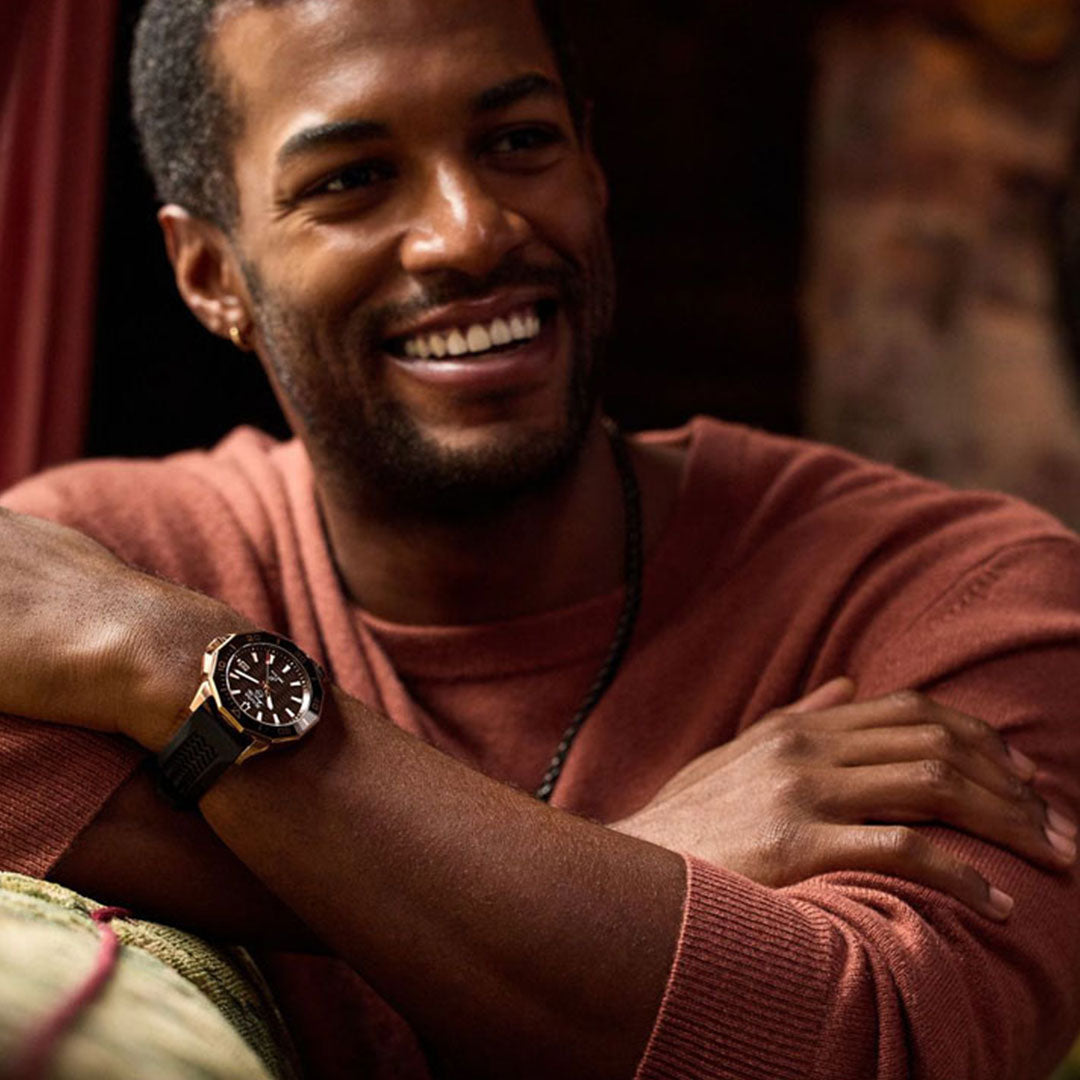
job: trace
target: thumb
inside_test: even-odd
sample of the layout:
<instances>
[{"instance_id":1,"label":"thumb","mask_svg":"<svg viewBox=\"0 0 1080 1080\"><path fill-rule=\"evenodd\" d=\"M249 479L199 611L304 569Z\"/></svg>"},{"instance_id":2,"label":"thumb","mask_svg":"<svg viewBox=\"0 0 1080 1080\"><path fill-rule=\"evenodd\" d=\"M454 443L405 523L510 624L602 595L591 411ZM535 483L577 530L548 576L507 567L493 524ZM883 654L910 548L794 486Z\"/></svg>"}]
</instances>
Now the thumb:
<instances>
[{"instance_id":1,"label":"thumb","mask_svg":"<svg viewBox=\"0 0 1080 1080\"><path fill-rule=\"evenodd\" d=\"M854 680L846 676L841 676L824 683L785 709L786 713L802 713L834 707L850 703L854 698L857 689Z\"/></svg>"}]
</instances>

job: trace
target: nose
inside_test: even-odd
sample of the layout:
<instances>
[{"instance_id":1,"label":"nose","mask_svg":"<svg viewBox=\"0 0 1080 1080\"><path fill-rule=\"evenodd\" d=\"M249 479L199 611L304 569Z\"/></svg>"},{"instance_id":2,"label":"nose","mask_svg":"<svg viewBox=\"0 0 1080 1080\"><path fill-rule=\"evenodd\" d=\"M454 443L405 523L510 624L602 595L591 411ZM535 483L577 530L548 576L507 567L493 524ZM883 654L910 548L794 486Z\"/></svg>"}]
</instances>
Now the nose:
<instances>
[{"instance_id":1,"label":"nose","mask_svg":"<svg viewBox=\"0 0 1080 1080\"><path fill-rule=\"evenodd\" d=\"M500 202L493 193L485 189L471 169L440 161L423 191L419 208L402 242L401 257L403 268L411 274L426 275L454 269L479 278L491 272L511 250L525 242L530 230L525 218Z\"/></svg>"}]
</instances>

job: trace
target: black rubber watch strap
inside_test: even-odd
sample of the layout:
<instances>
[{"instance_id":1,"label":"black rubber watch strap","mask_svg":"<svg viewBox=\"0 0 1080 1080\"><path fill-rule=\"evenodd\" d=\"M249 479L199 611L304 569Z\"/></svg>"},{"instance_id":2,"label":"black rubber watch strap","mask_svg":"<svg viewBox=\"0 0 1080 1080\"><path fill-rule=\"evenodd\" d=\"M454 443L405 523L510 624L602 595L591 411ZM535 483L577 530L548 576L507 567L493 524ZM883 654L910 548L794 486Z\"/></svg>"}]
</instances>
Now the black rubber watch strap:
<instances>
[{"instance_id":1,"label":"black rubber watch strap","mask_svg":"<svg viewBox=\"0 0 1080 1080\"><path fill-rule=\"evenodd\" d=\"M185 809L194 808L201 797L251 743L251 737L233 729L219 717L213 702L208 700L192 713L157 758L160 791L175 806Z\"/></svg>"}]
</instances>

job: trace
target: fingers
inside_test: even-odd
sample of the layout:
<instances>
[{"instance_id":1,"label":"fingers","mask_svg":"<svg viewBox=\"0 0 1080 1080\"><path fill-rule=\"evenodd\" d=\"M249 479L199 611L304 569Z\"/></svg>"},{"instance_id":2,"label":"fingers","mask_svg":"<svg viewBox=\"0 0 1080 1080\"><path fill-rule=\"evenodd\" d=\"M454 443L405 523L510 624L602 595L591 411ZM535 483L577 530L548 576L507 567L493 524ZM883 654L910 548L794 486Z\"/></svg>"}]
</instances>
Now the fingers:
<instances>
[{"instance_id":1,"label":"fingers","mask_svg":"<svg viewBox=\"0 0 1080 1080\"><path fill-rule=\"evenodd\" d=\"M954 897L988 918L1000 921L1008 917L1013 907L1012 898L986 881L975 869L945 851L914 830L901 826L819 826L814 832L814 842L820 849L815 855L819 873L841 870L860 870L900 877Z\"/></svg>"},{"instance_id":2,"label":"fingers","mask_svg":"<svg viewBox=\"0 0 1080 1080\"><path fill-rule=\"evenodd\" d=\"M865 822L937 822L946 824L1003 847L1047 868L1062 870L1076 861L1076 842L1059 823L1057 810L1051 818L1043 801L1032 793L1025 797L1002 796L976 782L946 760L932 759L844 769L835 778L840 790L833 796L854 819Z\"/></svg>"},{"instance_id":3,"label":"fingers","mask_svg":"<svg viewBox=\"0 0 1080 1080\"><path fill-rule=\"evenodd\" d=\"M891 727L836 733L833 750L835 764L847 766L864 766L917 761L937 761L945 763L999 796L1020 802L1037 799L1029 785L1022 780L1013 768L1004 764L999 753L986 754L981 746L969 744L951 728L943 724L929 723L903 727Z\"/></svg>"},{"instance_id":4,"label":"fingers","mask_svg":"<svg viewBox=\"0 0 1080 1080\"><path fill-rule=\"evenodd\" d=\"M831 680L818 687L791 705L785 708L784 712L800 714L812 711L828 709L849 703L853 700L856 690L855 682L845 675Z\"/></svg>"},{"instance_id":5,"label":"fingers","mask_svg":"<svg viewBox=\"0 0 1080 1080\"><path fill-rule=\"evenodd\" d=\"M1032 780L1036 771L1035 764L1023 754L1011 748L999 732L981 719L939 703L916 691L903 691L867 701L838 706L818 711L813 718L814 727L819 730L847 733L886 728L908 728L930 724L940 729L939 738L955 747L962 746L981 753L1000 767L1025 781Z\"/></svg>"}]
</instances>

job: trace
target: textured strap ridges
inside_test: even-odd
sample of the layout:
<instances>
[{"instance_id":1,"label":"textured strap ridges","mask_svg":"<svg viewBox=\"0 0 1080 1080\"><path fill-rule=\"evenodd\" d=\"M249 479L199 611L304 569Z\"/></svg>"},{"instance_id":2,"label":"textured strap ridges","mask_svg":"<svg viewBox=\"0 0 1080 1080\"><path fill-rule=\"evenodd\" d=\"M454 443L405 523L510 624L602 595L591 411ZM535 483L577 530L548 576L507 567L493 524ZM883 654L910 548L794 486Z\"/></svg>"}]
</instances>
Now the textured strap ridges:
<instances>
[{"instance_id":1,"label":"textured strap ridges","mask_svg":"<svg viewBox=\"0 0 1080 1080\"><path fill-rule=\"evenodd\" d=\"M159 789L173 804L183 808L191 808L249 744L250 739L229 727L218 715L213 703L208 701L195 710L158 757Z\"/></svg>"}]
</instances>

